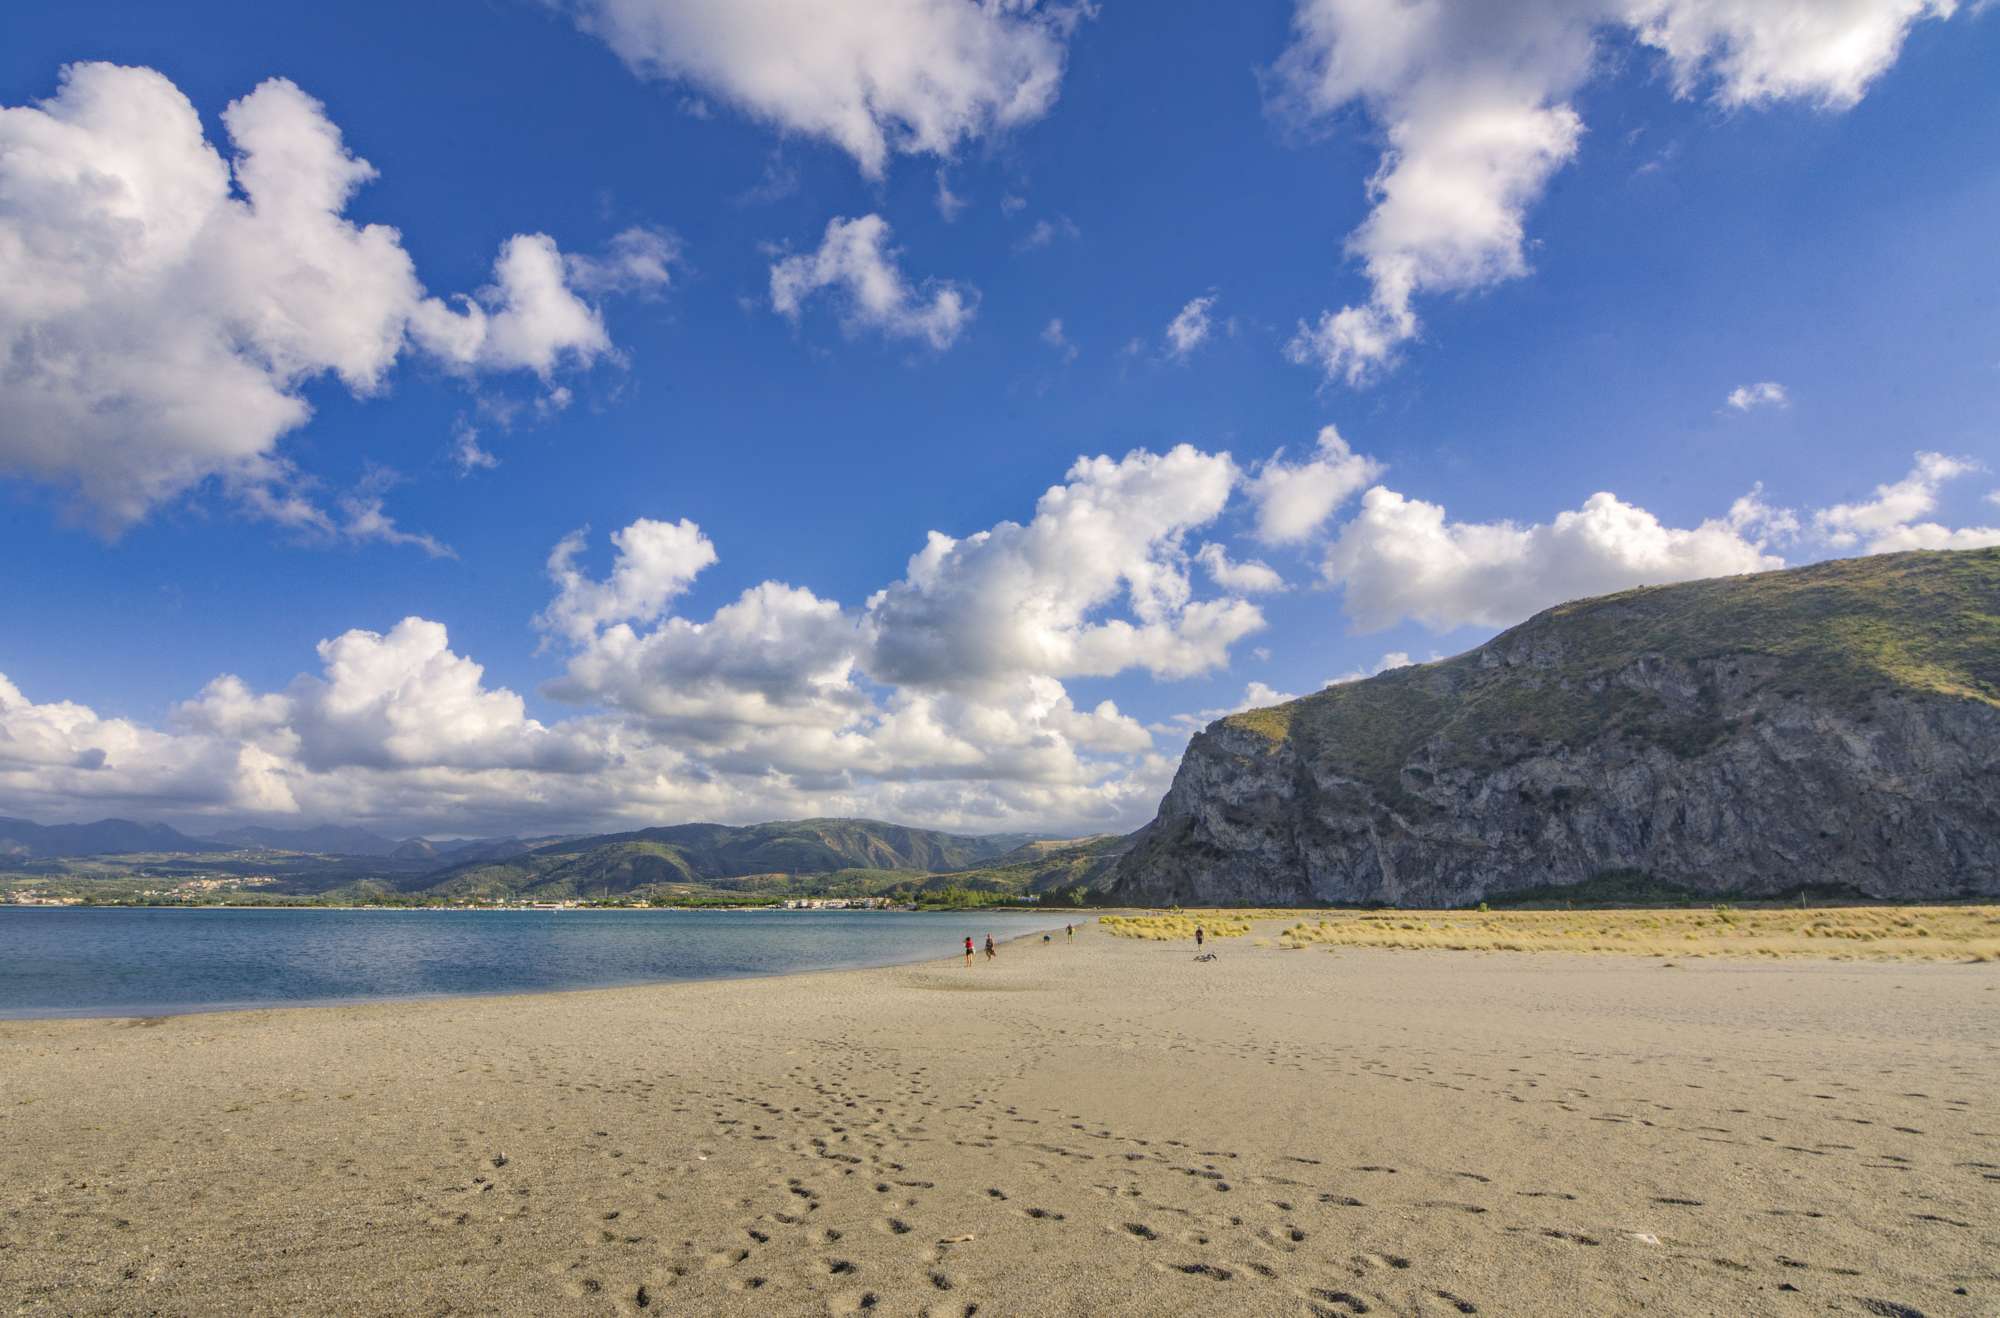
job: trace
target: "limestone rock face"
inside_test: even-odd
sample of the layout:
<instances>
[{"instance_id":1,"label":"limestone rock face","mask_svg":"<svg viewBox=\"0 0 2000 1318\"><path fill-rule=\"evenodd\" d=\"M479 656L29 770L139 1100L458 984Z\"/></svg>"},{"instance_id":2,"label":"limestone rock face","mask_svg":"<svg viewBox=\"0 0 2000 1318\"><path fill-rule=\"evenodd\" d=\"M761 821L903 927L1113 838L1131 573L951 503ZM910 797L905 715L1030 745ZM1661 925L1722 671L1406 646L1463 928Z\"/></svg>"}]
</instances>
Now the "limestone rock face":
<instances>
[{"instance_id":1,"label":"limestone rock face","mask_svg":"<svg viewBox=\"0 0 2000 1318\"><path fill-rule=\"evenodd\" d=\"M1117 898L1152 904L1282 904L1310 901L1447 906L1523 890L1626 878L1719 898L1834 889L1899 900L2000 894L2000 550L1892 556L1625 593L1553 609L1459 658L1407 668L1215 723L1192 740L1156 820L1143 830L1110 879Z\"/></svg>"}]
</instances>

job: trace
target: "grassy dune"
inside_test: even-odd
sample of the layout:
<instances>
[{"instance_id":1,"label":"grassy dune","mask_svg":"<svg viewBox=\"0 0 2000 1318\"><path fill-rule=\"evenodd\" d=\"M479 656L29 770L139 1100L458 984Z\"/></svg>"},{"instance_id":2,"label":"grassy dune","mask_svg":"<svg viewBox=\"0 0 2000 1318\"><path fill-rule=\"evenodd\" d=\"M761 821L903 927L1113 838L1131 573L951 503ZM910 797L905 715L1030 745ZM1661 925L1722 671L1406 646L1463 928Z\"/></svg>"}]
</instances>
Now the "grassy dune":
<instances>
[{"instance_id":1,"label":"grassy dune","mask_svg":"<svg viewBox=\"0 0 2000 1318\"><path fill-rule=\"evenodd\" d=\"M1445 911L1315 912L1281 930L1279 945L1293 950L1313 946L1467 950L1600 952L1681 957L1731 956L1857 960L2000 961L2000 906L1797 908L1489 912Z\"/></svg>"},{"instance_id":2,"label":"grassy dune","mask_svg":"<svg viewBox=\"0 0 2000 1318\"><path fill-rule=\"evenodd\" d=\"M1171 941L1192 940L1196 927L1201 927L1209 937L1227 938L1244 936L1250 932L1247 920L1224 913L1212 915L1205 913L1199 917L1177 914L1128 916L1108 915L1100 917L1099 924L1104 931L1114 936L1155 941Z\"/></svg>"}]
</instances>

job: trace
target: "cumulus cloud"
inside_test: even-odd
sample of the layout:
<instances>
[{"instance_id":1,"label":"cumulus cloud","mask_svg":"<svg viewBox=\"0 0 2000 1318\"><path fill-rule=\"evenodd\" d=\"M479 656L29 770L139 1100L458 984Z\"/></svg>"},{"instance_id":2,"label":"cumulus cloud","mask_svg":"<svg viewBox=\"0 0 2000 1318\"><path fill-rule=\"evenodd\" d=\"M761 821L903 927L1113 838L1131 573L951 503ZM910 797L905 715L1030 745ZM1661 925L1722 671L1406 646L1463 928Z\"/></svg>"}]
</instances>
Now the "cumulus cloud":
<instances>
[{"instance_id":1,"label":"cumulus cloud","mask_svg":"<svg viewBox=\"0 0 2000 1318\"><path fill-rule=\"evenodd\" d=\"M1080 458L1065 481L1044 493L1029 524L1006 522L961 540L933 531L926 547L911 559L904 577L870 598L864 624L871 640L870 670L885 681L962 686L1014 672L1059 676L1105 675L1136 667L1164 677L1188 676L1224 664L1231 644L1264 625L1260 611L1243 599L1194 600L1181 545L1186 534L1218 518L1239 476L1228 454L1210 455L1183 444L1163 456L1137 450L1124 458ZM1114 602L1123 603L1128 616L1100 616Z\"/></svg>"},{"instance_id":2,"label":"cumulus cloud","mask_svg":"<svg viewBox=\"0 0 2000 1318\"><path fill-rule=\"evenodd\" d=\"M1177 359L1184 359L1209 338L1212 328L1211 311L1218 298L1212 294L1191 299L1179 310L1166 327L1165 334L1169 354Z\"/></svg>"},{"instance_id":3,"label":"cumulus cloud","mask_svg":"<svg viewBox=\"0 0 2000 1318\"><path fill-rule=\"evenodd\" d=\"M1925 18L1949 18L1958 8L1957 0L1764 0L1760 4L1718 0L1624 0L1622 16L1642 43L1661 52L1670 65L1677 94L1690 97L1712 82L1716 103L1732 108L1797 98L1828 109L1847 109L1860 101L1869 86L1895 62L1910 25Z\"/></svg>"},{"instance_id":4,"label":"cumulus cloud","mask_svg":"<svg viewBox=\"0 0 2000 1318\"><path fill-rule=\"evenodd\" d=\"M608 708L646 735L672 742L711 772L843 790L948 792L963 810L972 786L1070 812L1149 803L1163 773L1147 731L1109 700L1078 707L1063 680L1138 669L1171 678L1226 664L1229 646L1263 620L1241 597L1196 599L1182 538L1218 517L1238 476L1228 457L1183 449L1080 460L1041 500L1028 524L1006 522L961 540L935 533L900 578L852 609L785 582L762 582L705 618L662 616L649 628L594 609L563 630L572 648L565 672L547 691L562 701ZM1267 567L1223 560L1235 588L1276 579ZM575 551L558 547L565 566Z\"/></svg>"},{"instance_id":5,"label":"cumulus cloud","mask_svg":"<svg viewBox=\"0 0 2000 1318\"><path fill-rule=\"evenodd\" d=\"M611 563L596 573L585 567L586 534L564 537L548 558L553 597L536 624L564 662L545 694L582 712L546 725L450 645L441 625L412 617L384 634L354 630L321 645L321 670L270 693L225 676L175 711L168 739L216 758L247 747L291 795L275 812L416 822L428 813L490 818L512 804L511 826L690 817L763 818L810 813L865 813L960 827L1128 827L1156 802L1174 768L1147 730L1111 700L1078 701L1065 680L1137 670L1174 678L1226 665L1231 644L1263 622L1241 593L1275 576L1261 564L1233 564L1218 550L1188 551L1186 537L1220 517L1240 477L1229 457L1183 448L1080 460L1037 503L1033 517L957 538L934 533L900 578L853 607L787 582L759 582L703 617L674 607L717 552L694 522L641 519L613 534ZM1189 573L1198 560L1224 585L1220 593L1199 592ZM195 813L242 811L212 795Z\"/></svg>"},{"instance_id":6,"label":"cumulus cloud","mask_svg":"<svg viewBox=\"0 0 2000 1318\"><path fill-rule=\"evenodd\" d=\"M849 152L869 177L881 177L891 153L951 155L962 142L1037 120L1053 105L1060 85L1067 37L1084 8L1013 0L998 4L959 0L877 0L829 5L796 0L570 0L578 21L642 75L687 83L781 129L825 140Z\"/></svg>"},{"instance_id":7,"label":"cumulus cloud","mask_svg":"<svg viewBox=\"0 0 2000 1318\"><path fill-rule=\"evenodd\" d=\"M1602 491L1544 524L1454 522L1442 507L1376 485L1363 496L1358 514L1343 526L1322 567L1329 582L1343 587L1343 609L1360 631L1378 630L1410 618L1440 631L1466 625L1507 626L1558 602L1637 586L1765 570L1784 566L1781 557L1765 552L1766 527L1777 514L1753 500L1740 501L1731 516L1687 529L1670 528L1649 512Z\"/></svg>"},{"instance_id":8,"label":"cumulus cloud","mask_svg":"<svg viewBox=\"0 0 2000 1318\"><path fill-rule=\"evenodd\" d=\"M1304 463L1285 463L1282 449L1261 465L1248 484L1248 493L1256 507L1256 537L1269 544L1297 543L1316 533L1340 506L1383 473L1383 466L1371 458L1354 452L1334 426L1323 427L1316 440L1314 456Z\"/></svg>"},{"instance_id":9,"label":"cumulus cloud","mask_svg":"<svg viewBox=\"0 0 2000 1318\"><path fill-rule=\"evenodd\" d=\"M947 281L931 280L914 287L897 265L898 253L887 248L889 225L878 215L872 214L855 219L835 218L828 225L818 250L783 257L770 267L770 293L773 309L796 322L806 300L825 290L832 290L842 307L843 321L850 331L872 330L888 336L921 339L939 351L950 347L975 314L978 292Z\"/></svg>"},{"instance_id":10,"label":"cumulus cloud","mask_svg":"<svg viewBox=\"0 0 2000 1318\"><path fill-rule=\"evenodd\" d=\"M1783 408L1789 405L1789 395L1784 385L1774 381L1764 381L1738 387L1730 392L1726 400L1728 406L1739 411L1747 411L1764 406Z\"/></svg>"},{"instance_id":11,"label":"cumulus cloud","mask_svg":"<svg viewBox=\"0 0 2000 1318\"><path fill-rule=\"evenodd\" d=\"M1401 347L1421 332L1415 304L1418 295L1477 290L1527 273L1526 216L1556 172L1576 156L1586 128L1571 100L1596 68L1600 40L1628 39L1661 53L1679 95L1691 97L1710 85L1719 104L1733 107L1796 98L1830 110L1851 106L1894 60L1912 23L1951 16L1955 0L1546 0L1487 5L1430 0L1298 0L1293 40L1272 71L1272 107L1299 123L1321 123L1351 104L1363 107L1387 139L1379 167L1368 184L1371 212L1346 242L1372 287L1369 299L1300 324L1287 355L1357 385L1394 365Z\"/></svg>"},{"instance_id":12,"label":"cumulus cloud","mask_svg":"<svg viewBox=\"0 0 2000 1318\"><path fill-rule=\"evenodd\" d=\"M592 580L575 562L586 546L587 529L575 531L558 542L547 560L547 573L558 588L557 595L535 621L541 629L577 642L586 641L607 625L624 622L651 622L659 617L670 600L684 592L697 575L718 560L714 546L694 522L684 519L674 523L641 518L611 536L616 555L611 573L604 581Z\"/></svg>"},{"instance_id":13,"label":"cumulus cloud","mask_svg":"<svg viewBox=\"0 0 2000 1318\"><path fill-rule=\"evenodd\" d=\"M235 151L229 160L207 141L197 111L173 83L153 70L92 63L65 68L57 95L36 105L0 108L0 471L67 488L107 533L119 531L202 482L217 478L251 508L305 516L275 445L310 416L302 386L330 374L359 396L376 392L410 340L457 368L549 371L561 362L587 364L610 348L599 313L571 290L562 256L545 235L515 235L502 249L492 286L454 308L426 295L396 229L347 219L347 202L376 171L349 150L321 105L288 80L272 78L226 108L221 118Z\"/></svg>"},{"instance_id":14,"label":"cumulus cloud","mask_svg":"<svg viewBox=\"0 0 2000 1318\"><path fill-rule=\"evenodd\" d=\"M1937 508L1941 488L1950 481L1985 469L1969 458L1952 457L1938 452L1918 452L1912 468L1901 480L1876 486L1874 499L1828 507L1814 513L1813 528L1829 544L1843 550L1865 545L1865 552L1878 553L1920 549L1965 549L2000 544L2000 527L1950 528L1928 518ZM1988 496L1998 504L2000 497Z\"/></svg>"},{"instance_id":15,"label":"cumulus cloud","mask_svg":"<svg viewBox=\"0 0 2000 1318\"><path fill-rule=\"evenodd\" d=\"M1202 545L1194 557L1219 588L1244 594L1266 593L1280 591L1286 588L1282 576L1262 560L1234 561L1220 543L1210 542Z\"/></svg>"},{"instance_id":16,"label":"cumulus cloud","mask_svg":"<svg viewBox=\"0 0 2000 1318\"><path fill-rule=\"evenodd\" d=\"M414 309L409 328L415 341L449 365L466 369L528 369L546 378L562 360L587 366L612 346L598 311L579 297L569 284L567 266L553 239L537 234L508 238L495 262L493 282L476 295L455 298L455 308L437 299L427 299Z\"/></svg>"}]
</instances>

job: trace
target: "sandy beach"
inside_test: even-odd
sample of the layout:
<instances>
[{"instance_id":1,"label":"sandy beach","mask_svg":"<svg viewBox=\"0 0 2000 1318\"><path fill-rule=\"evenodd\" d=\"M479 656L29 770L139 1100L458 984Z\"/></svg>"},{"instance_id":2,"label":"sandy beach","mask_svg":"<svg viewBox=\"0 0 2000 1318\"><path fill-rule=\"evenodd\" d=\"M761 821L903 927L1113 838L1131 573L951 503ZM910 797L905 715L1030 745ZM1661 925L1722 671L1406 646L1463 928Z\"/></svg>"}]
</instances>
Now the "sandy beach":
<instances>
[{"instance_id":1,"label":"sandy beach","mask_svg":"<svg viewBox=\"0 0 2000 1318\"><path fill-rule=\"evenodd\" d=\"M1112 938L1085 924L1074 943L1010 942L997 960L720 983L127 1021L0 1021L0 1311L24 1313L1321 1314L1996 1314L2000 1303L2000 967L1900 964L1267 947L1232 938L1201 964L1189 946Z\"/></svg>"}]
</instances>

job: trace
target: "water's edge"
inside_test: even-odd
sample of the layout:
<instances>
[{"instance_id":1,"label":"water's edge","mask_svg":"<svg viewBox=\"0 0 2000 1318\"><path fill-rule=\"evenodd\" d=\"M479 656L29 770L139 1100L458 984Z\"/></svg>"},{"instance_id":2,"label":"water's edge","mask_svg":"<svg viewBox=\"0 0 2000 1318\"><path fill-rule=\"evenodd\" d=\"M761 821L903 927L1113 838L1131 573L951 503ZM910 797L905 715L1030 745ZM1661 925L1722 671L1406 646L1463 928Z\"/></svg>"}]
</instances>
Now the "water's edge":
<instances>
[{"instance_id":1,"label":"water's edge","mask_svg":"<svg viewBox=\"0 0 2000 1318\"><path fill-rule=\"evenodd\" d=\"M142 1020L183 1016L305 1009L315 1010L507 998L805 976L900 968L933 962L955 964L957 954L940 955L929 942L923 952L912 947L890 955L782 968L659 974L569 983L403 993L356 993L316 997L96 1003L73 1006L17 1006L0 1003L0 1022ZM1064 912L1059 920L1054 913L1012 910L970 912L889 912L940 923L972 914L990 917L997 946L1005 946L1093 918L1096 913ZM403 919L443 915L552 915L548 912L389 910L378 908L170 908L71 908L64 911L94 914L131 910L170 911L182 916L238 911L283 911L289 914L347 914L362 911ZM752 912L673 909L613 911L563 911L562 918L586 921L606 915L640 915L651 918L700 920ZM880 920L885 912L812 912L854 920ZM799 918L800 913L753 912L765 919Z\"/></svg>"}]
</instances>

